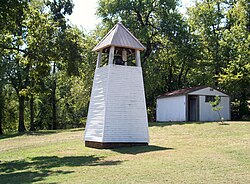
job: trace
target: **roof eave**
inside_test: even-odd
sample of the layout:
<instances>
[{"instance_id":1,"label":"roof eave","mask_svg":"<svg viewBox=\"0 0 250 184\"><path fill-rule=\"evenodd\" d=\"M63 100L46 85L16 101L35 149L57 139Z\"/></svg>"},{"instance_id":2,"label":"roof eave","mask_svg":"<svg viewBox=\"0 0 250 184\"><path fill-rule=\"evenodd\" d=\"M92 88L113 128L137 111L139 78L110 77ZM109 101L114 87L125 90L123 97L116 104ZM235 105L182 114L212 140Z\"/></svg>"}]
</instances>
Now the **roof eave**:
<instances>
[{"instance_id":1,"label":"roof eave","mask_svg":"<svg viewBox=\"0 0 250 184\"><path fill-rule=\"evenodd\" d=\"M112 46L117 47L119 47L131 49L138 50L142 51L146 49L144 48L138 48L126 46L116 45L115 45L110 44L106 45L102 47L98 48L98 46L96 49L96 47L92 49L92 51L97 52L104 49Z\"/></svg>"},{"instance_id":2,"label":"roof eave","mask_svg":"<svg viewBox=\"0 0 250 184\"><path fill-rule=\"evenodd\" d=\"M159 99L173 97L181 96L185 96L188 94L178 94L176 95L160 95L157 97L155 98Z\"/></svg>"}]
</instances>

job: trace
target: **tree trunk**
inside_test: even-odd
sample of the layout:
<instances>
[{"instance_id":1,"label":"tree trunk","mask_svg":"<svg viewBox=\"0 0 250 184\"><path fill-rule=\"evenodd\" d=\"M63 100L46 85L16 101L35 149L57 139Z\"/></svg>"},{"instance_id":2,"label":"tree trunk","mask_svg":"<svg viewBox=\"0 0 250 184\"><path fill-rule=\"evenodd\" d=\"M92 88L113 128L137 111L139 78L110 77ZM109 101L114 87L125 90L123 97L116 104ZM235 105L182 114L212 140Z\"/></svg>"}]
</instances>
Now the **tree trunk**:
<instances>
[{"instance_id":1,"label":"tree trunk","mask_svg":"<svg viewBox=\"0 0 250 184\"><path fill-rule=\"evenodd\" d=\"M35 131L34 120L34 99L33 94L31 94L30 99L30 131Z\"/></svg>"},{"instance_id":2,"label":"tree trunk","mask_svg":"<svg viewBox=\"0 0 250 184\"><path fill-rule=\"evenodd\" d=\"M24 123L24 110L25 106L24 108L25 97L24 96L20 96L18 97L19 99L19 121L18 132L25 132L26 130Z\"/></svg>"},{"instance_id":3,"label":"tree trunk","mask_svg":"<svg viewBox=\"0 0 250 184\"><path fill-rule=\"evenodd\" d=\"M54 61L53 68L53 76L52 91L52 129L55 130L57 129L57 119L56 104L56 75L55 77L56 69L56 65Z\"/></svg>"},{"instance_id":4,"label":"tree trunk","mask_svg":"<svg viewBox=\"0 0 250 184\"><path fill-rule=\"evenodd\" d=\"M215 59L215 76L214 83L215 87L218 87L218 83L219 85L218 81L218 77L220 72L220 68L219 55L219 42L217 39L216 44Z\"/></svg>"},{"instance_id":5,"label":"tree trunk","mask_svg":"<svg viewBox=\"0 0 250 184\"><path fill-rule=\"evenodd\" d=\"M181 88L182 86L182 82L181 81L183 74L185 66L185 61L182 62L184 63L182 63L180 72L178 76L178 80L177 84L178 88Z\"/></svg>"},{"instance_id":6,"label":"tree trunk","mask_svg":"<svg viewBox=\"0 0 250 184\"><path fill-rule=\"evenodd\" d=\"M2 126L4 118L4 95L2 94L3 92L2 88L0 88L0 135L3 134L3 130Z\"/></svg>"},{"instance_id":7,"label":"tree trunk","mask_svg":"<svg viewBox=\"0 0 250 184\"><path fill-rule=\"evenodd\" d=\"M239 117L241 120L243 116L248 114L249 111L248 108L247 96L245 91L242 91L241 93L240 100L239 113Z\"/></svg>"},{"instance_id":8,"label":"tree trunk","mask_svg":"<svg viewBox=\"0 0 250 184\"><path fill-rule=\"evenodd\" d=\"M169 72L168 77L168 85L167 83L168 87L168 92L171 92L173 90L172 81L173 74L172 71L173 73L172 68L172 62L170 62L169 69L168 74Z\"/></svg>"}]
</instances>

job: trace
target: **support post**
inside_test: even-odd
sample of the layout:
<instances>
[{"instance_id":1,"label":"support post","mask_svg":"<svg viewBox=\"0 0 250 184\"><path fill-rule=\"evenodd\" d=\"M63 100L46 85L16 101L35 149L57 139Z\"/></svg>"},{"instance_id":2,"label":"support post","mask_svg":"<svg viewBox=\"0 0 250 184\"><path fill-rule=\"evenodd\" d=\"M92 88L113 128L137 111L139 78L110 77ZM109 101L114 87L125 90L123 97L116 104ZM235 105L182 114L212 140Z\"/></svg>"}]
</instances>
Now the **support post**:
<instances>
[{"instance_id":1,"label":"support post","mask_svg":"<svg viewBox=\"0 0 250 184\"><path fill-rule=\"evenodd\" d=\"M115 47L113 46L111 46L109 52L109 59L108 64L110 64L108 65L113 64L114 57L114 53Z\"/></svg>"},{"instance_id":2,"label":"support post","mask_svg":"<svg viewBox=\"0 0 250 184\"><path fill-rule=\"evenodd\" d=\"M96 66L96 68L99 68L101 63L102 51L101 49L98 53L97 61Z\"/></svg>"},{"instance_id":3,"label":"support post","mask_svg":"<svg viewBox=\"0 0 250 184\"><path fill-rule=\"evenodd\" d=\"M125 63L125 66L127 66L127 52L124 48L122 51L122 59Z\"/></svg>"},{"instance_id":4,"label":"support post","mask_svg":"<svg viewBox=\"0 0 250 184\"><path fill-rule=\"evenodd\" d=\"M137 67L141 67L140 53L140 51L139 50L135 50L135 54L136 64Z\"/></svg>"}]
</instances>

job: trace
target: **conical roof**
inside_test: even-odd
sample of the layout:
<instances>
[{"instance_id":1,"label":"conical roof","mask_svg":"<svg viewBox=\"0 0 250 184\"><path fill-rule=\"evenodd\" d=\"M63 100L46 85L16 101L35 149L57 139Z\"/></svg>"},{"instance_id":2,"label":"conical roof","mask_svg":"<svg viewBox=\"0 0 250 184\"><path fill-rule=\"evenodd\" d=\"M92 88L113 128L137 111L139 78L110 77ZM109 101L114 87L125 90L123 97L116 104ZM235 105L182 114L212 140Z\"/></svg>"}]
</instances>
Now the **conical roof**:
<instances>
[{"instance_id":1,"label":"conical roof","mask_svg":"<svg viewBox=\"0 0 250 184\"><path fill-rule=\"evenodd\" d=\"M112 46L118 47L129 48L139 50L144 50L145 48L135 36L126 28L121 23L117 23L107 34L95 47L93 50L94 51L98 51L105 48Z\"/></svg>"}]
</instances>

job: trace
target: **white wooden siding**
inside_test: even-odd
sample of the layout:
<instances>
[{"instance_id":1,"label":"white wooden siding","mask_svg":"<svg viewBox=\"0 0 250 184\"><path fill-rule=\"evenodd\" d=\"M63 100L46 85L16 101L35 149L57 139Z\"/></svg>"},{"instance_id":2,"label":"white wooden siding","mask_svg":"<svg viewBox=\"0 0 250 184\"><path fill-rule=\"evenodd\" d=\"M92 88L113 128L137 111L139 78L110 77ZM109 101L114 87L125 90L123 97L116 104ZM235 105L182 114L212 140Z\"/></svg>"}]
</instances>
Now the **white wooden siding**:
<instances>
[{"instance_id":1,"label":"white wooden siding","mask_svg":"<svg viewBox=\"0 0 250 184\"><path fill-rule=\"evenodd\" d=\"M211 110L211 105L207 102L205 102L205 96L199 96L199 103L200 109L199 113L200 121L217 121L219 120L219 116L217 112ZM229 97L221 97L221 101L219 105L223 107L222 111L220 111L221 115L224 119L225 120L230 120L230 106ZM215 95L214 93L213 95Z\"/></svg>"},{"instance_id":2,"label":"white wooden siding","mask_svg":"<svg viewBox=\"0 0 250 184\"><path fill-rule=\"evenodd\" d=\"M102 141L103 137L103 131L105 116L105 105L106 107L105 100L107 90L106 89L108 78L108 71L107 67L103 67L101 68L96 68L94 79L94 81L92 89L90 103L88 113L87 121L85 131L85 140L89 140L98 142Z\"/></svg>"},{"instance_id":3,"label":"white wooden siding","mask_svg":"<svg viewBox=\"0 0 250 184\"><path fill-rule=\"evenodd\" d=\"M108 66L97 69L95 74L94 83L92 91L87 123L85 136L85 140L89 141L106 142L149 142L148 127L148 122L147 118L145 98L143 80L141 67L137 67L113 65L108 65ZM95 120L96 117L98 121Z\"/></svg>"},{"instance_id":4,"label":"white wooden siding","mask_svg":"<svg viewBox=\"0 0 250 184\"><path fill-rule=\"evenodd\" d=\"M215 89L208 87L203 89L201 89L187 94L190 95L206 95L217 96L215 95L222 96L229 96Z\"/></svg>"},{"instance_id":5,"label":"white wooden siding","mask_svg":"<svg viewBox=\"0 0 250 184\"><path fill-rule=\"evenodd\" d=\"M186 96L184 95L180 96L176 96L164 98L161 98L157 99L157 111L156 113L157 121L185 121L186 119Z\"/></svg>"}]
</instances>

